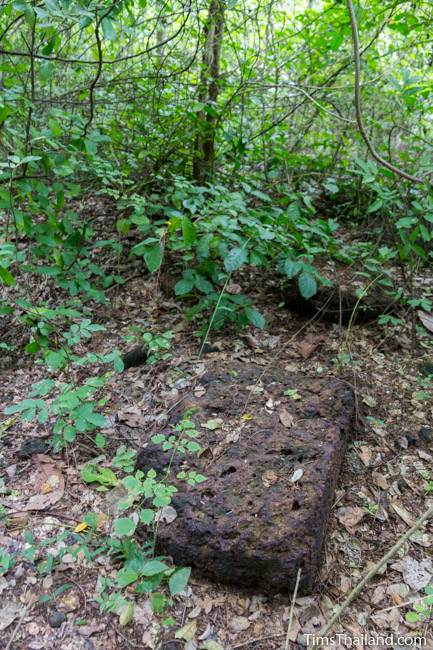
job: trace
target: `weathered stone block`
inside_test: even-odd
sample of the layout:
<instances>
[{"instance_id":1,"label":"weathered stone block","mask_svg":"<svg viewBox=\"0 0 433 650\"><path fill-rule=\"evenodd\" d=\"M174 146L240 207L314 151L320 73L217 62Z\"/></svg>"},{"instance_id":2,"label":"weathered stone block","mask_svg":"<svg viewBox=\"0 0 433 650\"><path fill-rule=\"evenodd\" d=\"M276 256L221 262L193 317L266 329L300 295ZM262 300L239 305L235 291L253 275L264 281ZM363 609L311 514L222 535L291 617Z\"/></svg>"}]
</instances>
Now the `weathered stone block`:
<instances>
[{"instance_id":1,"label":"weathered stone block","mask_svg":"<svg viewBox=\"0 0 433 650\"><path fill-rule=\"evenodd\" d=\"M200 379L207 392L200 397L187 397L173 414L171 425L178 422L187 407L195 406L197 410L192 417L201 433L200 443L204 450L200 457L176 455L172 464L172 477L184 466L206 475L207 481L194 488L174 479L179 491L172 502L179 516L171 524L158 524L157 545L159 551L172 556L176 564L193 566L199 572L217 581L232 583L266 592L286 591L293 588L298 568L302 569L300 588L305 593L312 589L320 562L326 525L332 503L333 494L354 414L354 400L351 388L340 380L287 375L283 369L268 369L262 378L263 368L234 362L224 367L215 365ZM168 466L170 454L150 443L140 452L138 464L145 471L152 467L161 471ZM216 417L224 421L218 429L210 430L199 426Z\"/></svg>"}]
</instances>

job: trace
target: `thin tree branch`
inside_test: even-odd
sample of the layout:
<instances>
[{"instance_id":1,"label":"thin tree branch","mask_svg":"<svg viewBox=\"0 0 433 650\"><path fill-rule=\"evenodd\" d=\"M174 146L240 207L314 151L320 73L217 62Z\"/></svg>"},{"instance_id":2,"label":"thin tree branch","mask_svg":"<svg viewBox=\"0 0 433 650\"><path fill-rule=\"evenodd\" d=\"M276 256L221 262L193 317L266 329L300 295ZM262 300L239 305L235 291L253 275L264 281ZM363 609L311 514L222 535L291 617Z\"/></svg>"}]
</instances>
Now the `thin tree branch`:
<instances>
[{"instance_id":1,"label":"thin tree branch","mask_svg":"<svg viewBox=\"0 0 433 650\"><path fill-rule=\"evenodd\" d=\"M354 54L355 72L355 104L356 120L359 131L372 157L382 166L399 176L414 183L423 183L423 178L407 173L386 160L376 151L366 131L363 120L361 102L361 61L358 30L354 6L352 0L347 0L347 5L350 18Z\"/></svg>"},{"instance_id":2,"label":"thin tree branch","mask_svg":"<svg viewBox=\"0 0 433 650\"><path fill-rule=\"evenodd\" d=\"M8 24L0 35L0 41L1 41L10 29L24 17L24 14L20 14Z\"/></svg>"},{"instance_id":3,"label":"thin tree branch","mask_svg":"<svg viewBox=\"0 0 433 650\"><path fill-rule=\"evenodd\" d=\"M189 4L186 16L180 26L175 33L168 37L163 41L135 54L133 54L108 60L102 60L102 65L110 65L129 60L138 58L155 50L162 47L166 44L175 39L183 30L189 19L191 12L191 8ZM60 57L56 56L48 56L40 54L34 54L34 59L73 64L71 63L77 63L83 65L99 66L99 61L94 61L85 59ZM0 50L0 54L19 57L30 57L29 53L22 51L5 50L1 48Z\"/></svg>"},{"instance_id":4,"label":"thin tree branch","mask_svg":"<svg viewBox=\"0 0 433 650\"><path fill-rule=\"evenodd\" d=\"M91 124L93 120L94 112L94 93L95 87L98 82L102 72L103 60L101 38L100 40L99 28L102 22L108 15L112 10L112 6L100 19L96 19L95 30L95 36L98 54L98 66L96 74L91 84L89 89L89 93L90 111L88 119L84 127L83 133L83 137L86 137L88 129Z\"/></svg>"}]
</instances>

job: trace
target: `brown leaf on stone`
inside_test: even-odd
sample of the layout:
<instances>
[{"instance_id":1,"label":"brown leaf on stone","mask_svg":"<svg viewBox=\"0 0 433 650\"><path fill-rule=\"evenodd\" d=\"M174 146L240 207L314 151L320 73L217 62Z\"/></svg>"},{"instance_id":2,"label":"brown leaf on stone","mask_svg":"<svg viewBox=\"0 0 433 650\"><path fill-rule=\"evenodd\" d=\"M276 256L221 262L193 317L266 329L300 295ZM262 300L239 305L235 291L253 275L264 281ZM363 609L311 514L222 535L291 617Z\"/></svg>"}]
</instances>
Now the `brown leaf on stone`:
<instances>
[{"instance_id":1,"label":"brown leaf on stone","mask_svg":"<svg viewBox=\"0 0 433 650\"><path fill-rule=\"evenodd\" d=\"M317 349L323 345L327 338L324 334L309 334L301 341L297 343L297 349L300 355L305 359L310 358Z\"/></svg>"},{"instance_id":2,"label":"brown leaf on stone","mask_svg":"<svg viewBox=\"0 0 433 650\"><path fill-rule=\"evenodd\" d=\"M273 484L277 482L279 479L278 475L273 471L271 470L267 470L262 476L262 482L265 487L268 487Z\"/></svg>"},{"instance_id":3,"label":"brown leaf on stone","mask_svg":"<svg viewBox=\"0 0 433 650\"><path fill-rule=\"evenodd\" d=\"M364 509L360 507L340 507L337 512L337 517L340 522L346 529L350 534L354 534L357 526L364 517L366 513Z\"/></svg>"},{"instance_id":4,"label":"brown leaf on stone","mask_svg":"<svg viewBox=\"0 0 433 650\"><path fill-rule=\"evenodd\" d=\"M295 422L295 419L293 415L285 409L284 409L280 412L279 416L280 422L287 428L292 428Z\"/></svg>"}]
</instances>

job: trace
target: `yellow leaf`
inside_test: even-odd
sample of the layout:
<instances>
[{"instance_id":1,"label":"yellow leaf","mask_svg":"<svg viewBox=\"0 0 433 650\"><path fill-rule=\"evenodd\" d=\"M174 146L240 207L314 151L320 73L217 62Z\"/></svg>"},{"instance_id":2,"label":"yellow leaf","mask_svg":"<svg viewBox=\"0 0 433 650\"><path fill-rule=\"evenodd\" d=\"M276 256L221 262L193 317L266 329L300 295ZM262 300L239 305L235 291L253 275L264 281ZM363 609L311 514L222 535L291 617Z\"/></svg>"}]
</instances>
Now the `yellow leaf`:
<instances>
[{"instance_id":1,"label":"yellow leaf","mask_svg":"<svg viewBox=\"0 0 433 650\"><path fill-rule=\"evenodd\" d=\"M78 533L82 532L88 528L88 524L84 522L81 522L75 527L74 532Z\"/></svg>"},{"instance_id":2,"label":"yellow leaf","mask_svg":"<svg viewBox=\"0 0 433 650\"><path fill-rule=\"evenodd\" d=\"M253 419L253 415L249 413L246 413L241 416L241 420L248 421Z\"/></svg>"},{"instance_id":3,"label":"yellow leaf","mask_svg":"<svg viewBox=\"0 0 433 650\"><path fill-rule=\"evenodd\" d=\"M197 622L194 620L185 625L179 630L175 634L175 639L183 639L187 641L191 641L194 637L196 633L197 629Z\"/></svg>"},{"instance_id":4,"label":"yellow leaf","mask_svg":"<svg viewBox=\"0 0 433 650\"><path fill-rule=\"evenodd\" d=\"M12 417L7 419L0 422L0 436L4 434L16 421L18 417Z\"/></svg>"},{"instance_id":5,"label":"yellow leaf","mask_svg":"<svg viewBox=\"0 0 433 650\"><path fill-rule=\"evenodd\" d=\"M130 601L123 606L119 612L119 623L122 627L127 625L133 619L134 613L134 603Z\"/></svg>"}]
</instances>

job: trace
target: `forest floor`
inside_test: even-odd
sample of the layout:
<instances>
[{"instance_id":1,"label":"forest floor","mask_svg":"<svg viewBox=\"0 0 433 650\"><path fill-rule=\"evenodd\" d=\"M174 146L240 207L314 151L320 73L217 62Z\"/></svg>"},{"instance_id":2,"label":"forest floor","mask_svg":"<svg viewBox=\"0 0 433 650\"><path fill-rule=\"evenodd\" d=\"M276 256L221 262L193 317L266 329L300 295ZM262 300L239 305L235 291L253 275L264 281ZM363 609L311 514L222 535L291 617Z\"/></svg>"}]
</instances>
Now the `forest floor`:
<instances>
[{"instance_id":1,"label":"forest floor","mask_svg":"<svg viewBox=\"0 0 433 650\"><path fill-rule=\"evenodd\" d=\"M432 405L422 384L421 364L431 360L422 349L411 350L410 326L390 336L374 323L345 328L318 320L308 321L280 306L279 278L243 275L236 279L267 319L267 331L213 334L210 341L217 350L198 359L199 340L194 334L196 325L186 322L178 301L163 294L158 277L140 276L111 291L111 305L98 307L98 319L108 330L95 335L89 344L92 350L106 353L117 346L125 350L124 337L133 325L144 325L147 330L175 332L171 358L154 366L145 365L112 376L106 390L109 398L104 411L110 414L109 449L101 453L82 440L59 455L51 452L23 460L17 455L25 438L49 439L47 426L18 422L7 424L8 417L1 415L0 428L3 441L2 462L5 482L0 499L10 517L0 526L0 546L14 553L26 546L22 531L29 529L37 542L46 542L66 529L72 531L88 511L101 511L106 496L81 481L80 470L92 457L111 454L121 443L137 449L146 441L148 428L166 419L167 410L176 393L175 381L181 375L191 382L211 362L244 361L266 367L276 359L287 372L324 377L340 375L339 356L349 345L352 362L349 372L357 398L357 427L343 463L328 527L322 566L313 595L296 598L289 647L296 648L303 635L317 633L373 564L381 558L433 501L433 476ZM232 650L283 650L291 603L290 594L270 597L204 581L193 573L186 594L175 598L173 617L177 624L169 629L162 627L162 617L153 613L147 596L137 597L133 622L121 628L117 614L101 614L95 599L98 579L112 575L113 567L107 559L91 562L68 554L48 575L41 575L33 563L18 562L0 581L0 647L14 649L108 650L138 648ZM405 617L433 579L433 528L431 523L413 536L345 611L335 630L354 638L374 632L383 637L392 634L397 648L397 636L422 635L433 648L433 624L431 618L408 624ZM46 376L46 368L23 361L0 374L0 413L10 402L25 398L31 383ZM60 479L49 504L38 510L29 509L29 499L44 489L40 479L47 463ZM49 614L53 607L67 616L60 628L50 627ZM65 584L71 587L44 604L37 600ZM76 381L83 379L83 368L74 369ZM179 628L183 628L183 639L174 639Z\"/></svg>"}]
</instances>

